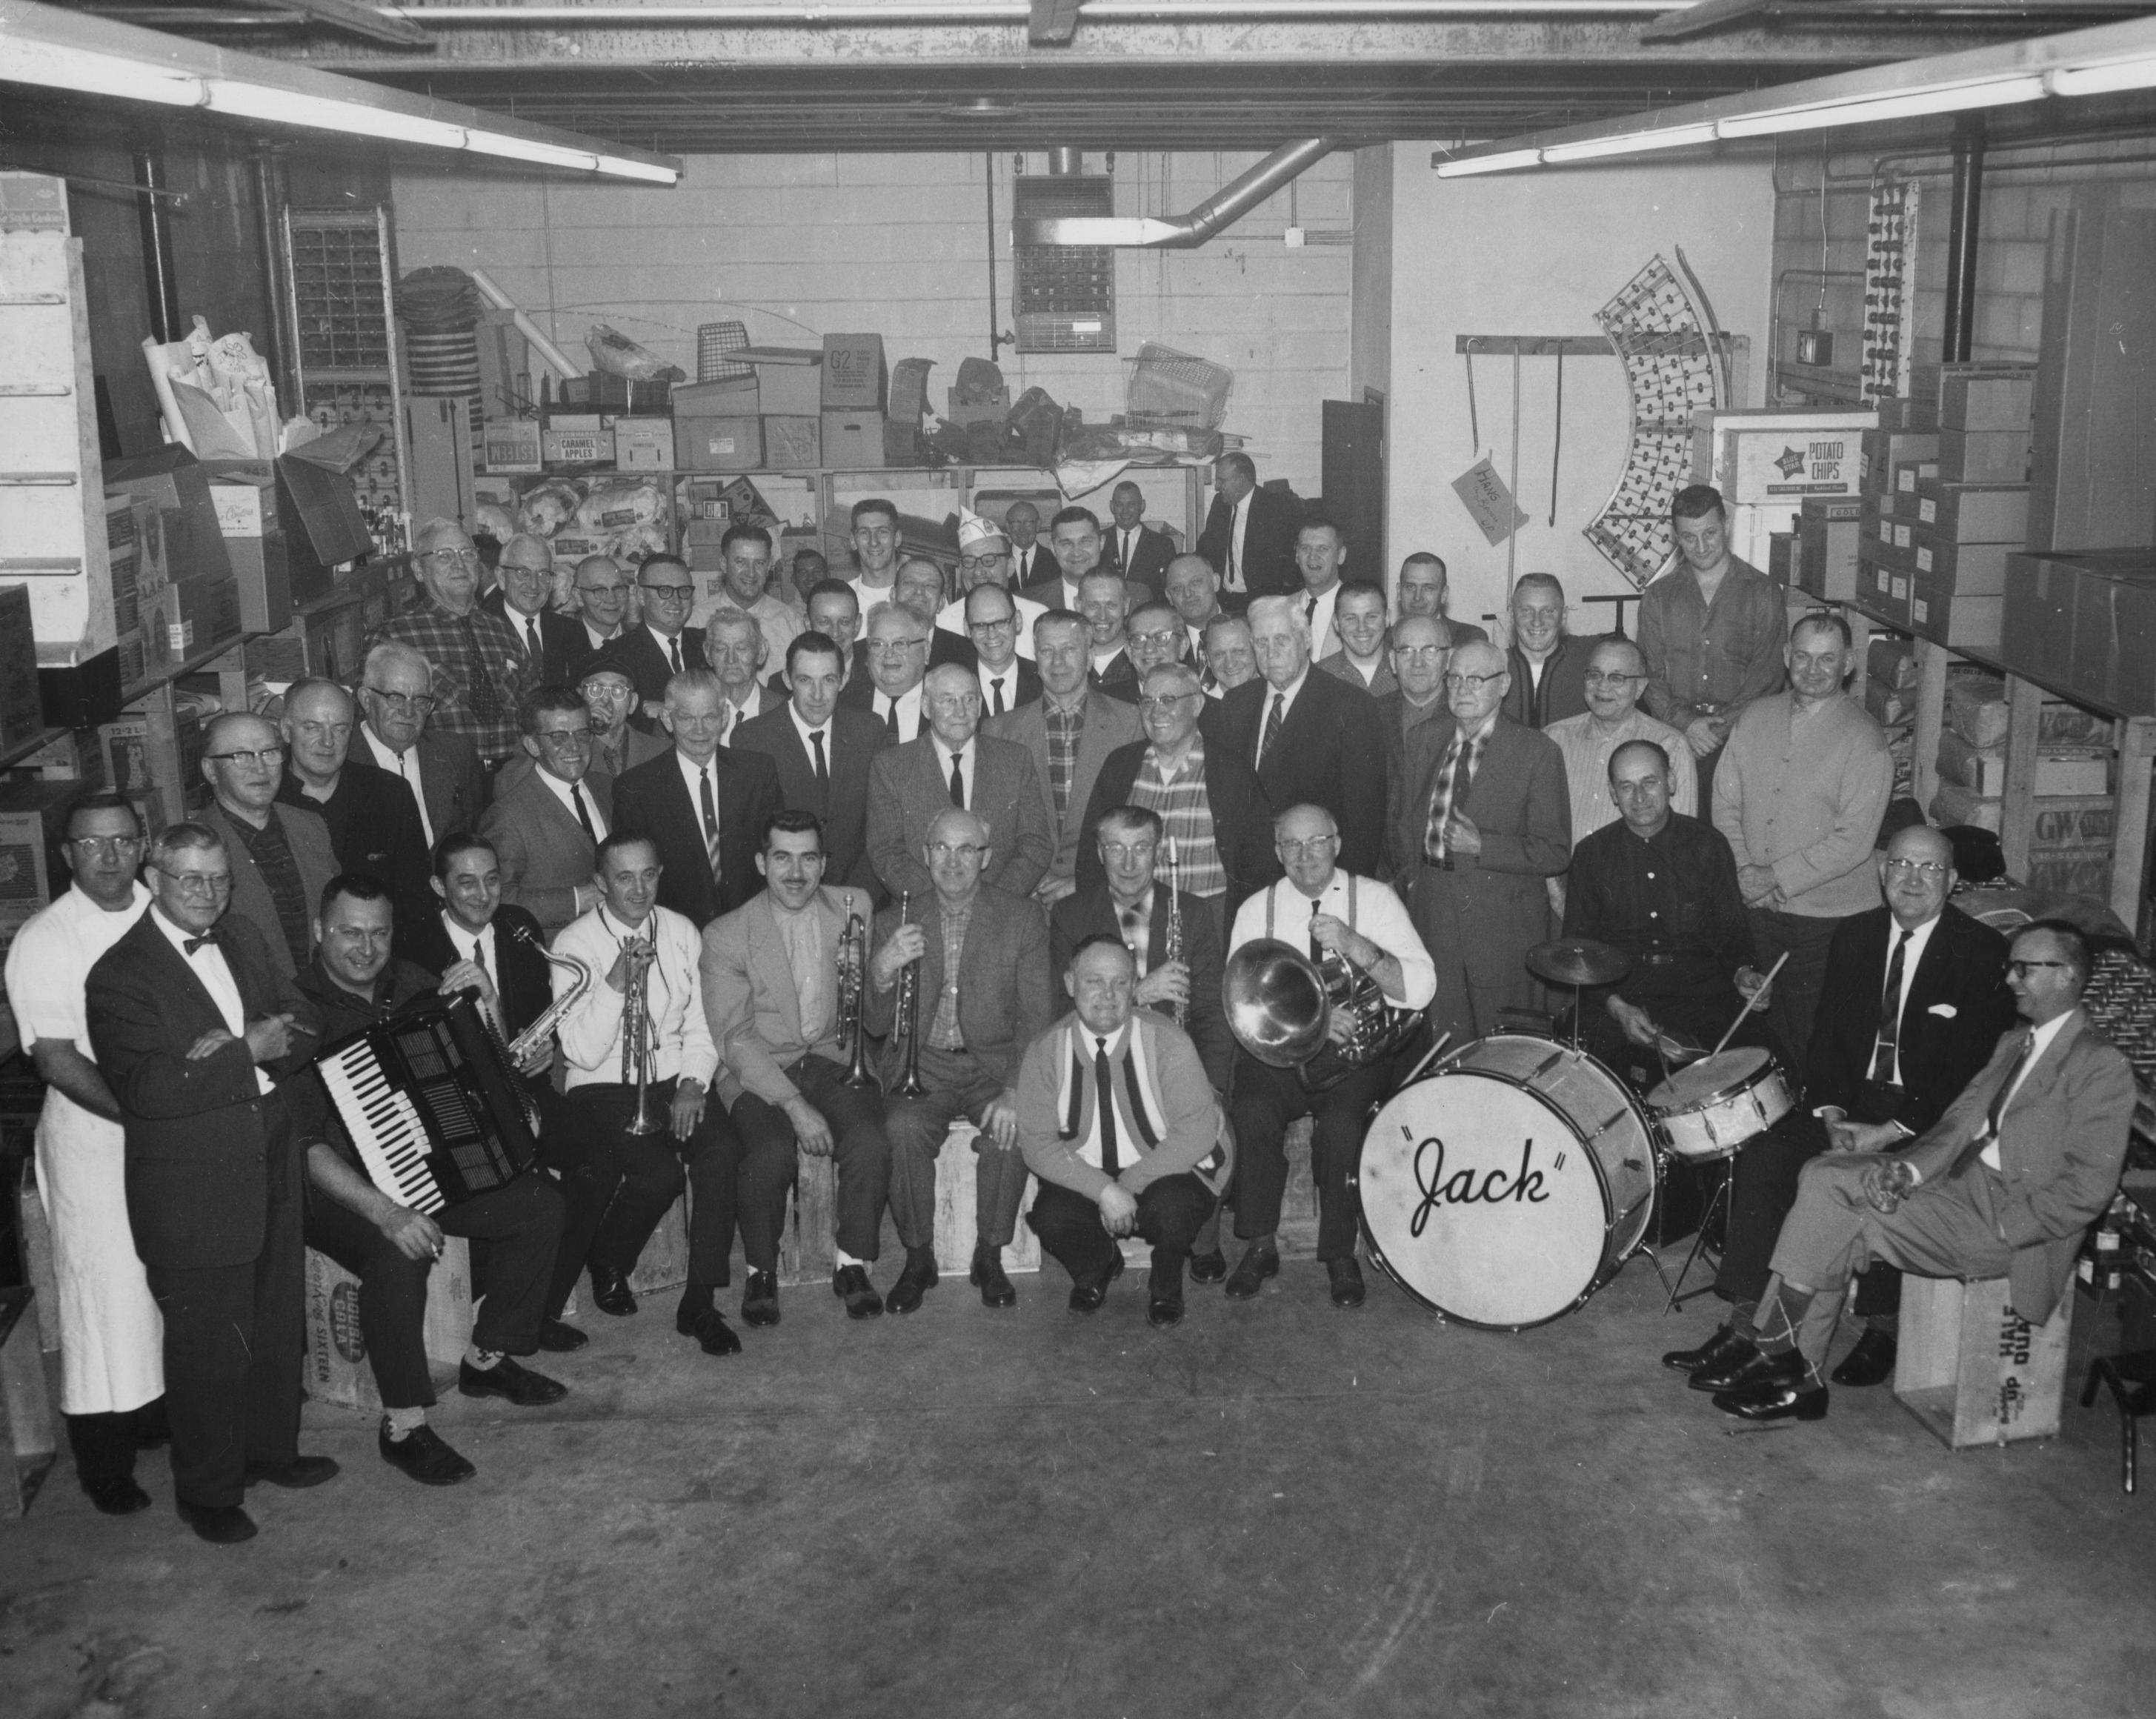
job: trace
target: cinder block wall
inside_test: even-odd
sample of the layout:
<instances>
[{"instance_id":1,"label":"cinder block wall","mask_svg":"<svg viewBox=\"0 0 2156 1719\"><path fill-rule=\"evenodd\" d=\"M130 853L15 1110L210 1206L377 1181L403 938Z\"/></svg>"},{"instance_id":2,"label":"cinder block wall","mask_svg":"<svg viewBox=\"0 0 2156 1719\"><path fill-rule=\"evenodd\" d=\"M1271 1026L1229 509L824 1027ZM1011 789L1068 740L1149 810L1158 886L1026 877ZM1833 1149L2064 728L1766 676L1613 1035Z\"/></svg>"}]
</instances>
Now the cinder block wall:
<instances>
[{"instance_id":1,"label":"cinder block wall","mask_svg":"<svg viewBox=\"0 0 2156 1719\"><path fill-rule=\"evenodd\" d=\"M1784 365L1794 367L1796 332L1817 323L1836 335L1833 377L1853 389L1861 364L1866 232L1872 176L1916 177L1921 186L1917 277L1915 364L1935 367L1943 354L1950 223L1950 167L1943 142L1930 140L1893 145L1890 151L1837 149L1830 138L1824 156L1817 144L1784 146L1777 161L1774 317L1777 354ZM2078 143L2035 150L1994 149L1986 161L1980 214L1973 357L2034 362L2041 341L2045 259L2051 212L2069 203L2074 185L2102 178L2156 179L2156 137ZM1814 271L1850 276L1821 281Z\"/></svg>"},{"instance_id":2,"label":"cinder block wall","mask_svg":"<svg viewBox=\"0 0 2156 1719\"><path fill-rule=\"evenodd\" d=\"M1014 157L976 154L691 157L679 187L646 189L455 172L400 172L393 183L400 266L480 265L566 349L580 358L589 326L604 321L695 375L695 328L706 321L739 319L760 344L814 344L824 332L880 332L889 358L932 358L931 403L940 403L962 358L988 354L990 251L995 264L994 327L1012 330L1009 228ZM1226 428L1245 437L1265 477L1287 477L1304 495L1318 492L1322 399L1349 398L1353 157L1326 159L1201 249L1118 254L1116 355L1001 355L1014 394L1036 383L1099 422L1122 408L1129 359L1148 338L1227 366L1236 373ZM1118 214L1179 215L1244 170L1254 155L1136 153L1115 157ZM1291 224L1342 239L1290 249L1284 237ZM1103 172L1106 158L1092 153L1085 170Z\"/></svg>"}]
</instances>

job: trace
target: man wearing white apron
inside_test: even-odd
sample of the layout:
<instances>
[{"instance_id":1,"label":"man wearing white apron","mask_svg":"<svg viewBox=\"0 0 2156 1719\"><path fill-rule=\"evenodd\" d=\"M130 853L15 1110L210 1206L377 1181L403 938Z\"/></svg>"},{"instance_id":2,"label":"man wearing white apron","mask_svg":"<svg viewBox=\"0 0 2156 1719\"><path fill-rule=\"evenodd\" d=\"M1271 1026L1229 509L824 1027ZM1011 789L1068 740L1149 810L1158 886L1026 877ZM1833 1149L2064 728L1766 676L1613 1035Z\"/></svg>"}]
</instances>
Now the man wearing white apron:
<instances>
[{"instance_id":1,"label":"man wearing white apron","mask_svg":"<svg viewBox=\"0 0 2156 1719\"><path fill-rule=\"evenodd\" d=\"M123 1186L124 1135L115 1102L93 1060L85 1019L85 982L92 966L142 915L151 898L138 880L145 845L135 809L118 795L100 793L85 798L69 813L64 846L74 885L24 925L8 952L4 983L20 1038L48 1090L35 1139L39 1192L50 1229L62 1345L62 1406L80 1483L100 1511L124 1516L151 1502L132 1477L138 1443L162 1440L162 1321L134 1247Z\"/></svg>"}]
</instances>

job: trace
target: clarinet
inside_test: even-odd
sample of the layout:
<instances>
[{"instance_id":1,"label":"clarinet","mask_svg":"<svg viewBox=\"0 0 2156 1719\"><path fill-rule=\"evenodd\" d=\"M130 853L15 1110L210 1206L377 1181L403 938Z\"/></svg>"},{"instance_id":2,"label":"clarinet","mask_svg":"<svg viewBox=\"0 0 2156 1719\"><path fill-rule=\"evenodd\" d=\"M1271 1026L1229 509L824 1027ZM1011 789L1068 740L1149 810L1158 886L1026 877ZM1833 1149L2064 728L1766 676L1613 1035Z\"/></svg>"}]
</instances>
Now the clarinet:
<instances>
[{"instance_id":1,"label":"clarinet","mask_svg":"<svg viewBox=\"0 0 2156 1719\"><path fill-rule=\"evenodd\" d=\"M1183 962L1183 931L1177 851L1174 838L1167 837L1170 898L1165 950L1166 961L1171 964ZM1187 1027L1187 1004L1172 1003L1168 1011L1169 1018L1179 1029Z\"/></svg>"}]
</instances>

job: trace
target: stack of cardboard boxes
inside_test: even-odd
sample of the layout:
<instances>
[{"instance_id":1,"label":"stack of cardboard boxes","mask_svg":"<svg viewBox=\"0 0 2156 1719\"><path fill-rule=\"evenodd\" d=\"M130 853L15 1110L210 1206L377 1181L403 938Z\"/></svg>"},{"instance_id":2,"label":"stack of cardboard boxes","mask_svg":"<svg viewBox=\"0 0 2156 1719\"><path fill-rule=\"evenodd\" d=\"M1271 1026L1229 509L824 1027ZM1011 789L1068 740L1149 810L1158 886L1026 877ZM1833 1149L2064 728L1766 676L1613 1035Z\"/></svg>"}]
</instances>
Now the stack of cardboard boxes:
<instances>
[{"instance_id":1,"label":"stack of cardboard boxes","mask_svg":"<svg viewBox=\"0 0 2156 1719\"><path fill-rule=\"evenodd\" d=\"M2040 708L2029 858L2020 880L2032 889L2068 891L2108 898L2117 806L2110 788L2110 723L2099 715L2064 700L2046 700ZM2005 681L1980 670L1964 669L1948 681L1938 763L1942 783L1928 810L1939 825L1971 824L1998 831L2003 824L2009 711Z\"/></svg>"},{"instance_id":2,"label":"stack of cardboard boxes","mask_svg":"<svg viewBox=\"0 0 2156 1719\"><path fill-rule=\"evenodd\" d=\"M1731 553L1756 568L1768 572L1774 560L1773 536L1795 532L1814 503L1853 503L1861 486L1861 437L1877 422L1875 411L1851 412L1697 411L1692 419L1692 480L1713 484L1724 499Z\"/></svg>"},{"instance_id":3,"label":"stack of cardboard boxes","mask_svg":"<svg viewBox=\"0 0 2156 1719\"><path fill-rule=\"evenodd\" d=\"M794 471L827 469L879 469L894 462L887 442L888 376L880 336L871 333L825 336L821 349L751 346L729 356L752 365L754 374L680 387L673 391L675 453L680 470L696 472Z\"/></svg>"}]
</instances>

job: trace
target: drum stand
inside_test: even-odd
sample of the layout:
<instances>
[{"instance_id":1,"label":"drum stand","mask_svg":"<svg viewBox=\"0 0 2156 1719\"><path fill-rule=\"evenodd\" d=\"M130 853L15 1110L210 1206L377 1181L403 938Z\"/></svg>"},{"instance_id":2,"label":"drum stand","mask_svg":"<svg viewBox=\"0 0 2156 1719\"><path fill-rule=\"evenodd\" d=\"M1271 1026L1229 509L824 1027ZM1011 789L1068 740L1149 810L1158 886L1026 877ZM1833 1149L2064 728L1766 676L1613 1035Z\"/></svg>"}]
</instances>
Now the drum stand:
<instances>
[{"instance_id":1,"label":"drum stand","mask_svg":"<svg viewBox=\"0 0 2156 1719\"><path fill-rule=\"evenodd\" d=\"M1668 1293L1664 1316L1681 1307L1686 1301L1712 1291L1712 1281L1687 1292L1681 1286L1707 1244L1707 1233L1717 1216L1727 1204L1738 1155L1733 1152L1724 1161L1725 1168L1702 1214L1697 1230L1682 1265L1672 1282L1656 1253L1643 1245L1640 1250L1647 1253ZM1663 1183L1666 1187L1670 1156L1665 1152L1662 1157Z\"/></svg>"}]
</instances>

